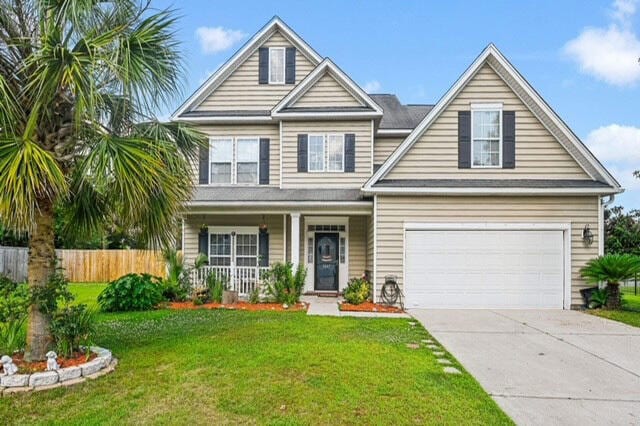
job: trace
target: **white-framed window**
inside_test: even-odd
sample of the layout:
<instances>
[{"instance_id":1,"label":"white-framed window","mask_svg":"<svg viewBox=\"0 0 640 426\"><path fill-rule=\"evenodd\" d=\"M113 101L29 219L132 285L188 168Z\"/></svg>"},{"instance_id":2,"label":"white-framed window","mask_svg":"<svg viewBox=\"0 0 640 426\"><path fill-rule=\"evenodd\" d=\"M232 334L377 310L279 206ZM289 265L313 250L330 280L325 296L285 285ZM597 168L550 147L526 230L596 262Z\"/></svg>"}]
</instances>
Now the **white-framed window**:
<instances>
[{"instance_id":1,"label":"white-framed window","mask_svg":"<svg viewBox=\"0 0 640 426\"><path fill-rule=\"evenodd\" d=\"M270 47L269 50L269 84L285 84L285 47Z\"/></svg>"},{"instance_id":2,"label":"white-framed window","mask_svg":"<svg viewBox=\"0 0 640 426\"><path fill-rule=\"evenodd\" d=\"M250 227L209 227L209 264L212 266L222 266L255 267L258 265L258 228Z\"/></svg>"},{"instance_id":3,"label":"white-framed window","mask_svg":"<svg viewBox=\"0 0 640 426\"><path fill-rule=\"evenodd\" d=\"M210 137L210 176L209 183L217 185L240 184L258 184L259 178L259 137Z\"/></svg>"},{"instance_id":4,"label":"white-framed window","mask_svg":"<svg viewBox=\"0 0 640 426\"><path fill-rule=\"evenodd\" d=\"M493 105L481 106L472 107L471 116L471 161L471 165L475 168L496 168L501 167L502 161L502 108Z\"/></svg>"},{"instance_id":5,"label":"white-framed window","mask_svg":"<svg viewBox=\"0 0 640 426\"><path fill-rule=\"evenodd\" d=\"M233 149L233 138L210 138L210 183L215 184L228 184L232 183L232 171Z\"/></svg>"},{"instance_id":6,"label":"white-framed window","mask_svg":"<svg viewBox=\"0 0 640 426\"><path fill-rule=\"evenodd\" d=\"M253 233L249 234L243 234L236 234L235 239L236 239L235 248L236 246L235 255L235 266L254 267L258 265L258 235Z\"/></svg>"},{"instance_id":7,"label":"white-framed window","mask_svg":"<svg viewBox=\"0 0 640 426\"><path fill-rule=\"evenodd\" d=\"M253 184L257 184L259 174L258 170L259 164L259 138L236 138L236 182L245 184L249 183Z\"/></svg>"},{"instance_id":8,"label":"white-framed window","mask_svg":"<svg viewBox=\"0 0 640 426\"><path fill-rule=\"evenodd\" d=\"M210 244L209 249L209 265L214 266L230 266L232 258L231 247L231 233L211 233L209 240Z\"/></svg>"},{"instance_id":9,"label":"white-framed window","mask_svg":"<svg viewBox=\"0 0 640 426\"><path fill-rule=\"evenodd\" d=\"M344 134L309 134L308 139L308 172L340 172L344 171Z\"/></svg>"}]
</instances>

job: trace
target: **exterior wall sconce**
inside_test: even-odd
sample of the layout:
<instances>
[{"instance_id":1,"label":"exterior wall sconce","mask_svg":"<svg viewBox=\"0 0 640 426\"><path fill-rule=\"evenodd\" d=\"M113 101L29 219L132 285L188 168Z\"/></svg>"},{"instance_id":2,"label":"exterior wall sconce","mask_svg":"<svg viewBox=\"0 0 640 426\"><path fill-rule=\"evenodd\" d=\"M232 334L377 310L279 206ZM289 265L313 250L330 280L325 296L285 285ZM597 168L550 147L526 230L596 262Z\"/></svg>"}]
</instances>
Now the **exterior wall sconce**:
<instances>
[{"instance_id":1,"label":"exterior wall sconce","mask_svg":"<svg viewBox=\"0 0 640 426\"><path fill-rule=\"evenodd\" d=\"M265 220L265 216L263 214L262 216L262 220L259 226L259 231L262 233L266 233L268 229L268 226Z\"/></svg>"},{"instance_id":2,"label":"exterior wall sconce","mask_svg":"<svg viewBox=\"0 0 640 426\"><path fill-rule=\"evenodd\" d=\"M583 241L587 246L591 246L593 242L594 238L594 235L591 230L588 224L584 227L582 234L582 237Z\"/></svg>"}]
</instances>

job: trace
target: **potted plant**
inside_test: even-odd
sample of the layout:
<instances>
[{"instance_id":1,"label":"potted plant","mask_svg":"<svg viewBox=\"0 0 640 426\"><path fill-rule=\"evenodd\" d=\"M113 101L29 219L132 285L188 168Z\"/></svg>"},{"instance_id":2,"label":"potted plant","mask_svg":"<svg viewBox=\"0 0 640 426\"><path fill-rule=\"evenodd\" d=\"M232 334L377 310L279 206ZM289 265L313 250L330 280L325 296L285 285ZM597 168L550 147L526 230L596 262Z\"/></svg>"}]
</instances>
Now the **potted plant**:
<instances>
[{"instance_id":1,"label":"potted plant","mask_svg":"<svg viewBox=\"0 0 640 426\"><path fill-rule=\"evenodd\" d=\"M636 274L640 272L640 257L629 254L609 254L590 260L581 271L581 275L589 282L595 284L606 281L608 298L605 306L610 309L619 309L621 304L619 284L623 281L631 278Z\"/></svg>"}]
</instances>

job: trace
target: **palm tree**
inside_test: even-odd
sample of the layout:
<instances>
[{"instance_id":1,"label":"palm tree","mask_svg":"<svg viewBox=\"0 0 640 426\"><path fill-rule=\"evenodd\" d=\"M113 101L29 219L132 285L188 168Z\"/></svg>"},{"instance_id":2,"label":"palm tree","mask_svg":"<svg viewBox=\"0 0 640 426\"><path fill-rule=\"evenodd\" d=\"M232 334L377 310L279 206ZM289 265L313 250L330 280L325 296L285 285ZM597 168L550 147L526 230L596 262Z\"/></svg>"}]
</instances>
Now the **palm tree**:
<instances>
[{"instance_id":1,"label":"palm tree","mask_svg":"<svg viewBox=\"0 0 640 426\"><path fill-rule=\"evenodd\" d=\"M595 284L606 281L608 297L606 306L610 309L619 309L621 304L619 284L623 281L633 277L640 272L640 257L630 254L609 254L590 260L581 271L581 275L589 282Z\"/></svg>"},{"instance_id":2,"label":"palm tree","mask_svg":"<svg viewBox=\"0 0 640 426\"><path fill-rule=\"evenodd\" d=\"M176 19L172 10L153 10L145 0L0 0L0 221L14 230L29 233L28 281L31 288L44 286L55 270L54 235L54 207L63 204L69 216L63 233L80 236L90 234L108 215L117 215L123 224L139 232L151 246L160 247L170 241L175 219L192 191L191 165L196 159L202 135L183 124L158 122L152 113L176 97L181 86L182 65L173 29ZM35 303L30 307L25 357L29 360L43 360L50 342L49 319Z\"/></svg>"}]
</instances>

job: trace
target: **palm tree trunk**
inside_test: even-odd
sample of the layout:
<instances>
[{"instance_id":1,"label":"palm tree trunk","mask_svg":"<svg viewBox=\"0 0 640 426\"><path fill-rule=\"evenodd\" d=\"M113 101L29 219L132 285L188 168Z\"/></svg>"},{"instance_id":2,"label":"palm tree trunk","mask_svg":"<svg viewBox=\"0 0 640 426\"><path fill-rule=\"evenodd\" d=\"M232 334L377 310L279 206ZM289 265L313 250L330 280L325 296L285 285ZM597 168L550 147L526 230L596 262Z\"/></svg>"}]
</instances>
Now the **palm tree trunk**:
<instances>
[{"instance_id":1,"label":"palm tree trunk","mask_svg":"<svg viewBox=\"0 0 640 426\"><path fill-rule=\"evenodd\" d=\"M30 288L44 287L55 270L54 221L54 215L52 203L47 200L42 200L39 206L39 210L36 214L34 228L30 235L29 244L28 279ZM49 327L50 321L49 317L40 311L37 305L32 304L29 309L29 314L27 334L27 343L25 353L25 361L41 361L46 359L45 355L52 341Z\"/></svg>"},{"instance_id":2,"label":"palm tree trunk","mask_svg":"<svg viewBox=\"0 0 640 426\"><path fill-rule=\"evenodd\" d=\"M615 283L609 282L607 285L608 293L608 297L606 307L609 309L620 309L621 305L621 298L619 286L619 283Z\"/></svg>"}]
</instances>

